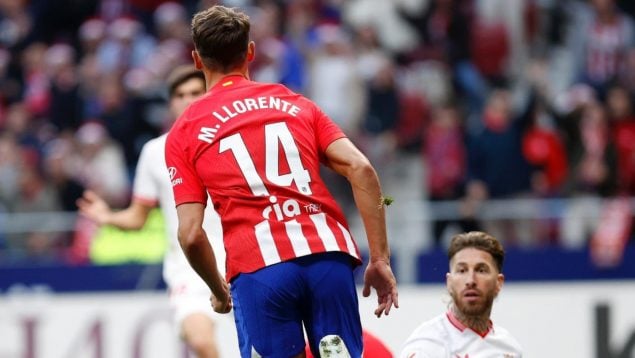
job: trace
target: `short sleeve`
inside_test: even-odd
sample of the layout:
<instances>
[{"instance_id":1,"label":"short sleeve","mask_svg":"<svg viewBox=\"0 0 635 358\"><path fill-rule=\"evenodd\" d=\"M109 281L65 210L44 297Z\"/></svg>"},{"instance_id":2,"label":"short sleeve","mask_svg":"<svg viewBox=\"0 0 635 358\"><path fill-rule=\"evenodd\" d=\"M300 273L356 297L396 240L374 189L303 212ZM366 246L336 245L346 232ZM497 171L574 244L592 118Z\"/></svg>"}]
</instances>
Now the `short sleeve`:
<instances>
[{"instance_id":1,"label":"short sleeve","mask_svg":"<svg viewBox=\"0 0 635 358\"><path fill-rule=\"evenodd\" d=\"M176 207L182 203L195 202L200 203L205 205L207 201L207 196L205 188L196 173L191 151L190 151L184 138L188 137L181 127L173 127L167 138L165 152L165 159L173 190Z\"/></svg>"},{"instance_id":2,"label":"short sleeve","mask_svg":"<svg viewBox=\"0 0 635 358\"><path fill-rule=\"evenodd\" d=\"M408 350L403 350L399 356L399 358L432 358L419 350L421 349L406 349Z\"/></svg>"},{"instance_id":3,"label":"short sleeve","mask_svg":"<svg viewBox=\"0 0 635 358\"><path fill-rule=\"evenodd\" d=\"M137 164L133 186L133 197L154 206L158 202L159 194L158 184L152 174L153 166L153 159L163 155L163 152L153 153L153 148L156 150L160 149L155 146L153 147L153 141L148 141L143 147Z\"/></svg>"},{"instance_id":4,"label":"short sleeve","mask_svg":"<svg viewBox=\"0 0 635 358\"><path fill-rule=\"evenodd\" d=\"M316 106L314 110L315 116L315 121L314 123L317 140L319 146L320 152L324 152L329 145L334 141L338 139L346 137L344 133L339 127L339 126L332 121L325 113Z\"/></svg>"},{"instance_id":5,"label":"short sleeve","mask_svg":"<svg viewBox=\"0 0 635 358\"><path fill-rule=\"evenodd\" d=\"M449 353L446 346L449 342L449 339L443 338L433 338L439 334L443 335L443 333L439 332L439 328L428 324L419 327L411 334L405 342L399 356L401 358L424 358L447 357Z\"/></svg>"},{"instance_id":6,"label":"short sleeve","mask_svg":"<svg viewBox=\"0 0 635 358\"><path fill-rule=\"evenodd\" d=\"M401 358L425 358L444 357L448 354L443 350L435 349L439 347L432 347L435 345L430 342L424 340L423 342L411 341L407 342L401 351L398 357Z\"/></svg>"}]
</instances>

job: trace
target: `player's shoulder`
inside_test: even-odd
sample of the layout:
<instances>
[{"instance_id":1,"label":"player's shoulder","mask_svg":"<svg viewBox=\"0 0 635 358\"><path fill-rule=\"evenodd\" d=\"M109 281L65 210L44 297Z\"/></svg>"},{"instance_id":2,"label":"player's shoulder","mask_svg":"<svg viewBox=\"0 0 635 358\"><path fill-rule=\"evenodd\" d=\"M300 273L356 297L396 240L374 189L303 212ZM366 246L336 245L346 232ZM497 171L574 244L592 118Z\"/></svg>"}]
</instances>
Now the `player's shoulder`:
<instances>
[{"instance_id":1,"label":"player's shoulder","mask_svg":"<svg viewBox=\"0 0 635 358\"><path fill-rule=\"evenodd\" d=\"M399 357L434 357L445 356L446 351L445 348L446 342L448 341L446 328L444 326L445 315L439 315L420 324L410 335L403 344Z\"/></svg>"},{"instance_id":2,"label":"player's shoulder","mask_svg":"<svg viewBox=\"0 0 635 358\"><path fill-rule=\"evenodd\" d=\"M176 142L182 142L184 138L188 137L186 134L193 132L197 132L199 129L197 120L205 116L197 115L197 113L208 113L201 109L199 102L200 98L197 101L192 103L177 119L173 124L166 136L165 140L167 143Z\"/></svg>"},{"instance_id":3,"label":"player's shoulder","mask_svg":"<svg viewBox=\"0 0 635 358\"><path fill-rule=\"evenodd\" d=\"M522 351L522 347L518 340L512 335L510 331L503 327L496 324L494 324L493 327L493 331L495 335L499 340L503 341L512 346L516 348L519 352Z\"/></svg>"},{"instance_id":4,"label":"player's shoulder","mask_svg":"<svg viewBox=\"0 0 635 358\"><path fill-rule=\"evenodd\" d=\"M421 323L411 334L411 338L425 339L434 340L440 339L440 337L444 335L445 330L444 325L444 321L448 318L446 318L445 314L441 314L434 317Z\"/></svg>"},{"instance_id":5,"label":"player's shoulder","mask_svg":"<svg viewBox=\"0 0 635 358\"><path fill-rule=\"evenodd\" d=\"M162 148L165 144L167 136L167 132L157 137L151 139L147 141L144 145L144 147L152 148L156 148L157 147Z\"/></svg>"},{"instance_id":6,"label":"player's shoulder","mask_svg":"<svg viewBox=\"0 0 635 358\"><path fill-rule=\"evenodd\" d=\"M270 95L283 97L292 98L297 101L307 101L312 103L310 99L301 94L294 91L283 84L279 83L269 83L253 82L258 88L258 93L265 95Z\"/></svg>"},{"instance_id":7,"label":"player's shoulder","mask_svg":"<svg viewBox=\"0 0 635 358\"><path fill-rule=\"evenodd\" d=\"M161 153L161 155L164 151L167 135L167 133L166 133L154 138L153 138L149 140L144 144L142 148L142 152L148 153Z\"/></svg>"}]
</instances>

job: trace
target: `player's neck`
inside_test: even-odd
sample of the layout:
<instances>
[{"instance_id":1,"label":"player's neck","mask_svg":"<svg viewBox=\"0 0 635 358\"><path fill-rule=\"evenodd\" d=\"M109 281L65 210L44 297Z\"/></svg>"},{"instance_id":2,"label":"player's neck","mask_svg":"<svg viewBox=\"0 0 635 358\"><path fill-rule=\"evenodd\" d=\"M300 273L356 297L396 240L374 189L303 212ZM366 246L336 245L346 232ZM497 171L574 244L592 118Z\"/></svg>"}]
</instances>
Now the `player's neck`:
<instances>
[{"instance_id":1,"label":"player's neck","mask_svg":"<svg viewBox=\"0 0 635 358\"><path fill-rule=\"evenodd\" d=\"M214 71L205 70L203 71L206 79L206 88L209 90L224 78L228 76L241 76L249 80L249 72L246 65L242 67L232 71L226 73Z\"/></svg>"},{"instance_id":2,"label":"player's neck","mask_svg":"<svg viewBox=\"0 0 635 358\"><path fill-rule=\"evenodd\" d=\"M467 315L462 312L454 305L451 307L451 311L455 318L465 326L480 334L488 331L490 327L490 315L491 309L488 310L481 315Z\"/></svg>"}]
</instances>

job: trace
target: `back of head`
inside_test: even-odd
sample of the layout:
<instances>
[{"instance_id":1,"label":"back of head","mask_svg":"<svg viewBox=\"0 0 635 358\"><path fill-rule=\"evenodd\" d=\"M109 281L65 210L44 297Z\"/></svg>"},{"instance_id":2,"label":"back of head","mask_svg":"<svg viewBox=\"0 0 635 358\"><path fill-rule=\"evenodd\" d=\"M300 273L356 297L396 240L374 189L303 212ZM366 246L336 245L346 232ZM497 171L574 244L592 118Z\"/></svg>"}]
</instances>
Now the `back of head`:
<instances>
[{"instance_id":1,"label":"back of head","mask_svg":"<svg viewBox=\"0 0 635 358\"><path fill-rule=\"evenodd\" d=\"M456 235L452 238L448 251L448 259L451 261L455 254L466 248L473 248L487 252L492 256L499 272L502 272L502 268L505 254L503 247L499 241L494 237L486 233L478 231L470 231L472 232L463 233Z\"/></svg>"},{"instance_id":2,"label":"back of head","mask_svg":"<svg viewBox=\"0 0 635 358\"><path fill-rule=\"evenodd\" d=\"M172 70L168 76L166 82L168 90L169 97L171 98L174 94L177 88L182 84L193 78L198 78L205 82L205 78L203 72L197 69L192 65L181 65Z\"/></svg>"},{"instance_id":3,"label":"back of head","mask_svg":"<svg viewBox=\"0 0 635 358\"><path fill-rule=\"evenodd\" d=\"M207 68L224 73L227 73L239 66L244 62L246 58L249 39L250 26L249 17L245 14L234 9L225 7L220 5L215 5L194 15L191 26L194 45L204 64Z\"/></svg>"}]
</instances>

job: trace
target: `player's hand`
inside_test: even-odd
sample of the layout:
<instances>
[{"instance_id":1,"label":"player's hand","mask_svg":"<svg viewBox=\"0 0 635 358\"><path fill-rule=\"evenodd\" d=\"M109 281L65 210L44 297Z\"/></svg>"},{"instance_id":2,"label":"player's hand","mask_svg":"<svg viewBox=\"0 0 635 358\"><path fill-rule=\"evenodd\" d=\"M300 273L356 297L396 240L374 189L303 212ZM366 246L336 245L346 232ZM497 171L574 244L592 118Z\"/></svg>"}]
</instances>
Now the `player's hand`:
<instances>
[{"instance_id":1,"label":"player's hand","mask_svg":"<svg viewBox=\"0 0 635 358\"><path fill-rule=\"evenodd\" d=\"M398 301L397 282L391 269L389 260L383 259L379 259L375 260L371 259L366 269L364 277L364 287L362 293L364 297L368 297L371 292L371 287L376 290L378 301L378 306L374 313L379 318L384 313L388 315L393 305L397 309L399 306Z\"/></svg>"},{"instance_id":2,"label":"player's hand","mask_svg":"<svg viewBox=\"0 0 635 358\"><path fill-rule=\"evenodd\" d=\"M230 293L228 284L223 281L223 286L220 294L216 295L212 292L210 299L212 306L213 310L218 313L228 313L233 309L233 304Z\"/></svg>"},{"instance_id":3,"label":"player's hand","mask_svg":"<svg viewBox=\"0 0 635 358\"><path fill-rule=\"evenodd\" d=\"M79 213L101 225L106 224L109 217L112 212L111 209L105 201L98 195L94 192L90 190L86 190L83 195L82 198L78 199L76 203L79 209Z\"/></svg>"}]
</instances>

